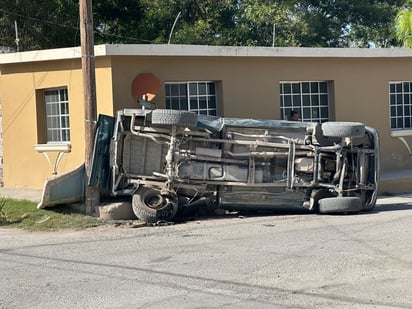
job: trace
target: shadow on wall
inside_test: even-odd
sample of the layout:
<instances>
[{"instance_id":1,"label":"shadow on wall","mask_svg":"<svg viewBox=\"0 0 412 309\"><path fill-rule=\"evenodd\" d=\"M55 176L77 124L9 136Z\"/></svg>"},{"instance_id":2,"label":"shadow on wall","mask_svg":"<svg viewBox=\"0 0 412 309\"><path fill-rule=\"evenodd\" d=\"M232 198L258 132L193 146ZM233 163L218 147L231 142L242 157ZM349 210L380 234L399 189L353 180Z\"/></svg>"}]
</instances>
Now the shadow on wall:
<instances>
[{"instance_id":1,"label":"shadow on wall","mask_svg":"<svg viewBox=\"0 0 412 309\"><path fill-rule=\"evenodd\" d=\"M412 179L412 169L407 169L405 170L393 171L381 172L378 190L378 194L383 195L390 195L408 192L412 192L412 185L411 187Z\"/></svg>"}]
</instances>

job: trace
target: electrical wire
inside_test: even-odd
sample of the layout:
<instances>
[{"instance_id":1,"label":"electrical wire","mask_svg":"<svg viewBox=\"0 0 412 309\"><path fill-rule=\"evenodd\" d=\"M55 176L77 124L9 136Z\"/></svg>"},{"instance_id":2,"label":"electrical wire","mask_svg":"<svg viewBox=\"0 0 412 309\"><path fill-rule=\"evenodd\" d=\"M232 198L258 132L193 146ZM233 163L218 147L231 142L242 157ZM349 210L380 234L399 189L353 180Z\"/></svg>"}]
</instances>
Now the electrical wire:
<instances>
[{"instance_id":1,"label":"electrical wire","mask_svg":"<svg viewBox=\"0 0 412 309\"><path fill-rule=\"evenodd\" d=\"M62 24L63 23L56 23L41 19L29 16L22 15L17 13L12 13L0 8L0 12L1 12L10 16L16 16L30 20L36 21L42 23L65 28L79 31L80 27L71 26ZM153 43L155 41L151 40L141 39L138 38L119 35L107 33L102 33L98 31L94 30L94 34L102 38L116 38L126 40L131 40L139 42L149 43Z\"/></svg>"}]
</instances>

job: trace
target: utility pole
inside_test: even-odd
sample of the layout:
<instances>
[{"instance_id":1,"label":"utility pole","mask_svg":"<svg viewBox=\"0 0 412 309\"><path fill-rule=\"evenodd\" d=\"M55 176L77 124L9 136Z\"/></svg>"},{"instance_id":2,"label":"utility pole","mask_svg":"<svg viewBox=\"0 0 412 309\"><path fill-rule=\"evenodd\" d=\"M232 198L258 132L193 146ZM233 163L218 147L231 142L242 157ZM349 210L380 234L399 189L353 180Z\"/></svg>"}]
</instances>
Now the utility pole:
<instances>
[{"instance_id":1,"label":"utility pole","mask_svg":"<svg viewBox=\"0 0 412 309\"><path fill-rule=\"evenodd\" d=\"M85 168L86 172L85 191L85 213L90 215L94 213L95 207L99 205L100 192L98 186L90 186L88 185L91 174L93 148L96 129L97 117L96 98L95 75L94 41L92 10L92 0L80 0L80 10L79 8L80 18L81 48L81 56L84 100L85 126Z\"/></svg>"}]
</instances>

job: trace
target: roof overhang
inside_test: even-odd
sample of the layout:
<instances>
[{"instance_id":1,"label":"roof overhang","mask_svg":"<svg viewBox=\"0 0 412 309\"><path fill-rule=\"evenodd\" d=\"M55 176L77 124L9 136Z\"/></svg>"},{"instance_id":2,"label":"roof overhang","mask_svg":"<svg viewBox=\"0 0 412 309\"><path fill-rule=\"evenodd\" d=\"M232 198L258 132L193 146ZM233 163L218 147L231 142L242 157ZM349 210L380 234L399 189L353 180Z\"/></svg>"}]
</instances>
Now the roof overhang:
<instances>
[{"instance_id":1,"label":"roof overhang","mask_svg":"<svg viewBox=\"0 0 412 309\"><path fill-rule=\"evenodd\" d=\"M158 56L181 57L253 57L260 58L264 57L271 58L403 58L412 57L412 49L398 48L316 48L294 47L247 47L225 46L190 45L158 44L122 44L110 45L96 45L94 49L95 57L114 56ZM0 54L0 64L8 64L29 62L50 61L81 58L81 47L73 47L71 48L66 48L42 50L23 52Z\"/></svg>"}]
</instances>

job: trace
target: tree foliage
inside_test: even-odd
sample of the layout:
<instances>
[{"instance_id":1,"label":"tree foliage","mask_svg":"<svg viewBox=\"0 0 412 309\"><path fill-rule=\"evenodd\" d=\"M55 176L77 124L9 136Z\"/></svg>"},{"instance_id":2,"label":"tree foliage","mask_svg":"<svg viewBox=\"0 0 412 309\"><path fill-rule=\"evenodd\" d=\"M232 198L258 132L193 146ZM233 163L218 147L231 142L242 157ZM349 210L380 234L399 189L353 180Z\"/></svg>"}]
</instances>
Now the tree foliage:
<instances>
[{"instance_id":1,"label":"tree foliage","mask_svg":"<svg viewBox=\"0 0 412 309\"><path fill-rule=\"evenodd\" d=\"M130 43L145 43L145 39L139 39L143 30L140 26L143 15L143 5L142 1L130 0L95 0L93 8L93 15L95 30L95 39L96 43L121 43L125 42Z\"/></svg>"},{"instance_id":2,"label":"tree foliage","mask_svg":"<svg viewBox=\"0 0 412 309\"><path fill-rule=\"evenodd\" d=\"M16 34L15 21L17 25L20 50L31 50L70 46L74 46L79 44L79 16L78 1L72 0L40 0L36 1L26 0L3 0L0 9L0 46L15 46Z\"/></svg>"},{"instance_id":3,"label":"tree foliage","mask_svg":"<svg viewBox=\"0 0 412 309\"><path fill-rule=\"evenodd\" d=\"M398 14L408 4L408 0L366 0L360 1L346 0L187 0L94 0L93 7L96 44L113 43L164 43L187 44L248 46L295 46L318 47L363 47L371 43L379 47L396 46L400 41L405 42L404 38L399 36L400 30L399 23L405 13ZM0 46L15 46L15 20L18 26L20 50L30 50L74 46L78 46L80 42L78 0L2 0L0 11Z\"/></svg>"},{"instance_id":4,"label":"tree foliage","mask_svg":"<svg viewBox=\"0 0 412 309\"><path fill-rule=\"evenodd\" d=\"M398 39L402 42L404 47L411 48L412 48L412 9L404 9L399 12L396 17L396 25L395 23L396 31L396 35Z\"/></svg>"}]
</instances>

